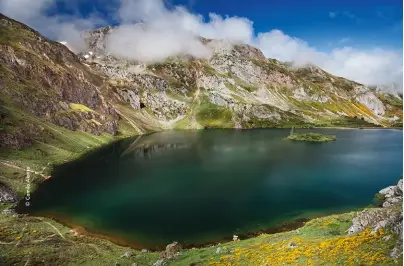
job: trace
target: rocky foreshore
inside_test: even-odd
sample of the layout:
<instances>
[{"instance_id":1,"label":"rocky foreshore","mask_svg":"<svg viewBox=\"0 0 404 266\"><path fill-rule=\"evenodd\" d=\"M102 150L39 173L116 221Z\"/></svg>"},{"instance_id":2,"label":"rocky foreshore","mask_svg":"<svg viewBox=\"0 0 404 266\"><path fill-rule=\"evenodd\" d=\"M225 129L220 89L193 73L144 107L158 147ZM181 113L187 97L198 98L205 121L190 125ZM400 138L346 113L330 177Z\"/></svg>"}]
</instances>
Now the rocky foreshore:
<instances>
[{"instance_id":1,"label":"rocky foreshore","mask_svg":"<svg viewBox=\"0 0 404 266\"><path fill-rule=\"evenodd\" d=\"M366 209L358 213L353 220L353 224L349 229L349 234L354 234L362 231L368 228L372 230L372 233L376 232L380 229L389 230L398 235L397 242L390 255L396 258L402 256L403 246L402 241L403 243L403 179L400 179L397 185L387 187L379 191L379 194L384 197L381 208L376 208Z\"/></svg>"}]
</instances>

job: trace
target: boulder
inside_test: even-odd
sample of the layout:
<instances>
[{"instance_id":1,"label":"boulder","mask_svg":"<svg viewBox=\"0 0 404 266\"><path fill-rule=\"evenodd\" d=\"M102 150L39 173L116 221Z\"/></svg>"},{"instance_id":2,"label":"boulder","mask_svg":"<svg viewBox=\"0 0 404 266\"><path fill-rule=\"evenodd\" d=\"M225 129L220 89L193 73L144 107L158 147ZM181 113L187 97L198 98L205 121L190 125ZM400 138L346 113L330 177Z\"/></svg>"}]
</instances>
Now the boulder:
<instances>
[{"instance_id":1,"label":"boulder","mask_svg":"<svg viewBox=\"0 0 404 266\"><path fill-rule=\"evenodd\" d=\"M174 242L168 245L167 244L165 251L161 252L160 254L160 258L162 258L169 259L174 258L178 256L181 249L181 247L178 242Z\"/></svg>"},{"instance_id":2,"label":"boulder","mask_svg":"<svg viewBox=\"0 0 404 266\"><path fill-rule=\"evenodd\" d=\"M402 202L402 197L400 196L396 196L398 197L390 197L386 198L386 199L382 206L385 207L389 207L397 203Z\"/></svg>"},{"instance_id":3,"label":"boulder","mask_svg":"<svg viewBox=\"0 0 404 266\"><path fill-rule=\"evenodd\" d=\"M396 186L390 186L388 187L383 189L379 191L379 194L381 194L385 196L386 198L393 197L395 196Z\"/></svg>"},{"instance_id":4,"label":"boulder","mask_svg":"<svg viewBox=\"0 0 404 266\"><path fill-rule=\"evenodd\" d=\"M165 265L165 263L164 259L160 259L154 263L153 266L161 266Z\"/></svg>"},{"instance_id":5,"label":"boulder","mask_svg":"<svg viewBox=\"0 0 404 266\"><path fill-rule=\"evenodd\" d=\"M219 246L216 250L216 254L221 254L222 252L222 248L220 247Z\"/></svg>"},{"instance_id":6,"label":"boulder","mask_svg":"<svg viewBox=\"0 0 404 266\"><path fill-rule=\"evenodd\" d=\"M122 258L129 258L137 255L131 251L128 251L124 253L121 257Z\"/></svg>"}]
</instances>

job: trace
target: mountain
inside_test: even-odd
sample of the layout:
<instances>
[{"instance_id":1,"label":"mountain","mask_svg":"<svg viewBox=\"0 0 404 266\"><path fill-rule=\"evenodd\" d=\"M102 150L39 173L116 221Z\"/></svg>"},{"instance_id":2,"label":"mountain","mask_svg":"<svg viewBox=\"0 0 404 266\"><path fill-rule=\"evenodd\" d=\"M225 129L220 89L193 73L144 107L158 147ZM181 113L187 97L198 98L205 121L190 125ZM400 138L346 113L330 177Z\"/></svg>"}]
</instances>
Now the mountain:
<instances>
[{"instance_id":1,"label":"mountain","mask_svg":"<svg viewBox=\"0 0 404 266\"><path fill-rule=\"evenodd\" d=\"M170 58L160 63L146 64L115 57L107 52L105 41L115 27L105 27L83 33L89 48L87 52L76 55L62 44L50 40L24 25L1 15L0 64L1 72L0 81L3 125L0 135L2 146L18 148L29 146L50 132L39 129L37 124L22 118L22 114L39 119L70 130L88 132L95 135L104 134L119 135L124 127L133 135L172 128L207 128L214 127L237 128L303 126L337 126L352 123L367 124L363 121L377 125L388 126L401 119L402 99L393 95L374 92L365 86L330 74L315 66L296 68L273 59L267 59L260 50L248 45L232 45L226 41L201 39L203 43L215 51L211 60L201 60L190 58Z\"/></svg>"},{"instance_id":2,"label":"mountain","mask_svg":"<svg viewBox=\"0 0 404 266\"><path fill-rule=\"evenodd\" d=\"M81 55L82 61L108 77L115 93L119 95L121 102L131 103L132 109L139 110L141 105L148 110L151 115L157 118L156 124L167 123L172 127L183 128L226 127L242 128L263 127L280 127L298 125L336 126L350 124L361 124L360 119L376 125L388 126L401 119L402 113L399 104L403 101L396 95L373 91L362 85L330 74L315 66L309 66L302 68L295 68L288 64L272 59L267 59L260 50L248 45L234 45L222 40L209 40L201 38L203 43L215 52L211 60L203 60L172 58L164 62L149 65L117 58L108 52L107 39L116 27L105 27L96 30L84 32L84 35L89 48L87 53Z\"/></svg>"}]
</instances>

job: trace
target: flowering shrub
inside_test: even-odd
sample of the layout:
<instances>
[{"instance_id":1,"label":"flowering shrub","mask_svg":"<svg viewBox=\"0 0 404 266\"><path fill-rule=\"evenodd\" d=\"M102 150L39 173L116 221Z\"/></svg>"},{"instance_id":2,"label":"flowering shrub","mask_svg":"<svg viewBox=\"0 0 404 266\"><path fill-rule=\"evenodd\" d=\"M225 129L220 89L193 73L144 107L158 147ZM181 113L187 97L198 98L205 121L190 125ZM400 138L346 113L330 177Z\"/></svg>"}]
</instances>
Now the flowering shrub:
<instances>
[{"instance_id":1,"label":"flowering shrub","mask_svg":"<svg viewBox=\"0 0 404 266\"><path fill-rule=\"evenodd\" d=\"M297 237L272 243L268 243L264 242L251 244L245 247L236 247L230 255L222 256L218 258L211 258L209 265L325 265L383 265L388 259L388 252L382 252L389 249L381 249L377 250L368 248L377 241L381 245L389 245L385 240L381 239L385 232L381 229L374 233L367 229L357 235L345 236L340 236L331 238L323 237L311 237L307 238ZM325 225L330 224L330 222L326 222Z\"/></svg>"}]
</instances>

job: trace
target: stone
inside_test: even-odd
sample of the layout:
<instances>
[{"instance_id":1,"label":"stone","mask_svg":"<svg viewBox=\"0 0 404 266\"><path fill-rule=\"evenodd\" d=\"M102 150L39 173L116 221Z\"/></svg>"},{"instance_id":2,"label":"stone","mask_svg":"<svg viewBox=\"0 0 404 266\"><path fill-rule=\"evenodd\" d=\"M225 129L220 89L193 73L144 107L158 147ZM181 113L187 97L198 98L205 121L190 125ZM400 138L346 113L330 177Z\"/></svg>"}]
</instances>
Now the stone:
<instances>
[{"instance_id":1,"label":"stone","mask_svg":"<svg viewBox=\"0 0 404 266\"><path fill-rule=\"evenodd\" d=\"M127 251L120 257L123 258L129 258L135 256L136 254L131 251Z\"/></svg>"},{"instance_id":2,"label":"stone","mask_svg":"<svg viewBox=\"0 0 404 266\"><path fill-rule=\"evenodd\" d=\"M181 247L178 242L174 242L168 245L167 244L165 251L164 251L160 253L160 258L171 259L176 257L180 254L181 248Z\"/></svg>"},{"instance_id":3,"label":"stone","mask_svg":"<svg viewBox=\"0 0 404 266\"><path fill-rule=\"evenodd\" d=\"M391 239L391 236L389 235L382 238L384 239L382 240L387 241Z\"/></svg>"},{"instance_id":4,"label":"stone","mask_svg":"<svg viewBox=\"0 0 404 266\"><path fill-rule=\"evenodd\" d=\"M154 266L161 266L165 265L165 263L164 259L160 259L156 261L153 265Z\"/></svg>"},{"instance_id":5,"label":"stone","mask_svg":"<svg viewBox=\"0 0 404 266\"><path fill-rule=\"evenodd\" d=\"M384 207L388 207L400 202L402 202L402 200L403 200L401 196L397 196L399 197L392 197L386 198L386 199L382 206Z\"/></svg>"},{"instance_id":6,"label":"stone","mask_svg":"<svg viewBox=\"0 0 404 266\"><path fill-rule=\"evenodd\" d=\"M392 197L396 194L395 193L396 186L390 186L388 187L383 189L379 191L379 194L381 194L385 196L386 198L391 197Z\"/></svg>"},{"instance_id":7,"label":"stone","mask_svg":"<svg viewBox=\"0 0 404 266\"><path fill-rule=\"evenodd\" d=\"M150 252L146 249L142 249L141 252L143 253L147 253Z\"/></svg>"},{"instance_id":8,"label":"stone","mask_svg":"<svg viewBox=\"0 0 404 266\"><path fill-rule=\"evenodd\" d=\"M222 252L222 248L220 247L219 246L216 250L216 254L220 254Z\"/></svg>"},{"instance_id":9,"label":"stone","mask_svg":"<svg viewBox=\"0 0 404 266\"><path fill-rule=\"evenodd\" d=\"M233 241L237 241L238 240L238 236L237 235L233 235Z\"/></svg>"}]
</instances>

